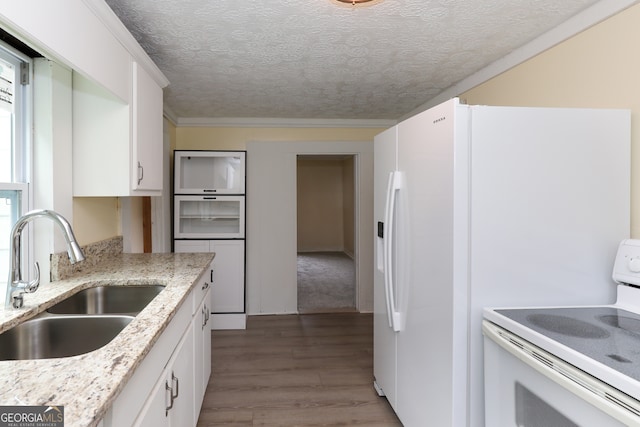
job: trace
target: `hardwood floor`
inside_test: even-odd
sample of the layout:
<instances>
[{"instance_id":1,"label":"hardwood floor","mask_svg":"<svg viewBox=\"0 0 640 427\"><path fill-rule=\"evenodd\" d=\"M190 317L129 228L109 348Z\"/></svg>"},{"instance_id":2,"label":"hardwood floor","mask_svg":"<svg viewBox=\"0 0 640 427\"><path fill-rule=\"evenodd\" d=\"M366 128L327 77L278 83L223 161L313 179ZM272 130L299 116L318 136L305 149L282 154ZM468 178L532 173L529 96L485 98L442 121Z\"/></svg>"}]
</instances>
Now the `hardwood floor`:
<instances>
[{"instance_id":1,"label":"hardwood floor","mask_svg":"<svg viewBox=\"0 0 640 427\"><path fill-rule=\"evenodd\" d=\"M250 316L245 331L214 331L212 338L212 372L197 426L259 426L268 427L305 426L343 426L392 427L401 425L385 398L378 397L373 387L373 359L372 314L338 313L276 316Z\"/></svg>"}]
</instances>

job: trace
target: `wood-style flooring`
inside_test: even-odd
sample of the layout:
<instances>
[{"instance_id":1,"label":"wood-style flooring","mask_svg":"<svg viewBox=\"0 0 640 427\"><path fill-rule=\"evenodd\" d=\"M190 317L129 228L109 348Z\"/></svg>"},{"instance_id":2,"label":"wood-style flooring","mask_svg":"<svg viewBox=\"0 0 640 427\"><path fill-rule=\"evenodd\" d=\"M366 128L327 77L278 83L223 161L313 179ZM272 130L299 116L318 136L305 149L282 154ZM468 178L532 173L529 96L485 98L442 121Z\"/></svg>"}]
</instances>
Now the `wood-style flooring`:
<instances>
[{"instance_id":1,"label":"wood-style flooring","mask_svg":"<svg viewBox=\"0 0 640 427\"><path fill-rule=\"evenodd\" d=\"M339 313L248 317L246 331L212 331L212 372L197 427L220 426L308 427L315 426L343 426L392 427L401 425L385 398L378 396L373 387L373 327L371 314Z\"/></svg>"}]
</instances>

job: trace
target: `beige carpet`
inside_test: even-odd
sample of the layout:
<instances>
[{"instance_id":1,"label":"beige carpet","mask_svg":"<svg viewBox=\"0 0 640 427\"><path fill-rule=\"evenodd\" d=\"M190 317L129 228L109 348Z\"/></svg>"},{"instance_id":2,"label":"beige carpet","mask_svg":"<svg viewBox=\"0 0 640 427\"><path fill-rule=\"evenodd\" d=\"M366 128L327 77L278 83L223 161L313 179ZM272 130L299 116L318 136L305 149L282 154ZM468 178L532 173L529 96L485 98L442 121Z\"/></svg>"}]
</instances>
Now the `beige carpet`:
<instances>
[{"instance_id":1,"label":"beige carpet","mask_svg":"<svg viewBox=\"0 0 640 427\"><path fill-rule=\"evenodd\" d=\"M332 312L355 311L355 269L354 262L347 254L340 252L311 252L309 253L298 253L297 269L298 291L298 312L303 313L327 313Z\"/></svg>"}]
</instances>

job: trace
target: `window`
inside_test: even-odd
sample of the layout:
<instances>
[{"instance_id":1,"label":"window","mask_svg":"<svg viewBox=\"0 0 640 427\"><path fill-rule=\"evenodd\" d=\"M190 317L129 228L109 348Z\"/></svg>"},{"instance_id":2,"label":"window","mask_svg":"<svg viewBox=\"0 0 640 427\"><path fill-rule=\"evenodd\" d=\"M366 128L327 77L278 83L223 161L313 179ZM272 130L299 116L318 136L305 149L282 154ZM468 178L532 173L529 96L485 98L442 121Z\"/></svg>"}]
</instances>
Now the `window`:
<instances>
[{"instance_id":1,"label":"window","mask_svg":"<svg viewBox=\"0 0 640 427\"><path fill-rule=\"evenodd\" d=\"M17 219L28 209L30 197L29 193L30 171L30 140L28 131L30 98L28 85L23 84L22 75L24 71L28 75L31 62L28 58L7 45L0 43L0 284L5 284L8 277L9 261L9 237L11 228ZM1 285L0 290L5 291Z\"/></svg>"}]
</instances>

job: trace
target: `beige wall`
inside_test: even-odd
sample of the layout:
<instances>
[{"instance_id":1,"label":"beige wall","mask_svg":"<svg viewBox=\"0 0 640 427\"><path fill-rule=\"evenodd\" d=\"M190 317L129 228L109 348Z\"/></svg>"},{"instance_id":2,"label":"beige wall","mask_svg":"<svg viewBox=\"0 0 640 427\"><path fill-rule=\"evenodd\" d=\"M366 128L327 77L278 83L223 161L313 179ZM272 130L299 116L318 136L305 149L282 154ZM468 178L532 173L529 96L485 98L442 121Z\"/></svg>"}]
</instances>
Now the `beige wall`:
<instances>
[{"instance_id":1,"label":"beige wall","mask_svg":"<svg viewBox=\"0 0 640 427\"><path fill-rule=\"evenodd\" d=\"M637 45L640 38L640 5L637 5L593 27L520 65L459 96L470 104L529 106L618 108L630 109L632 113L632 145L630 162L632 166L631 205L631 236L640 239L640 185L636 184L640 170L640 133L638 129L640 114L640 50Z\"/></svg>"},{"instance_id":2,"label":"beige wall","mask_svg":"<svg viewBox=\"0 0 640 427\"><path fill-rule=\"evenodd\" d=\"M353 155L346 158L331 158L323 156L315 158L312 157L298 158L297 167L297 239L299 252L312 251L344 251L353 256L354 241L353 237L354 227Z\"/></svg>"},{"instance_id":3,"label":"beige wall","mask_svg":"<svg viewBox=\"0 0 640 427\"><path fill-rule=\"evenodd\" d=\"M122 234L120 222L119 200L115 197L77 197L73 199L73 226L75 235L78 240L80 245L85 245L117 236Z\"/></svg>"},{"instance_id":4,"label":"beige wall","mask_svg":"<svg viewBox=\"0 0 640 427\"><path fill-rule=\"evenodd\" d=\"M372 141L374 136L385 129L377 128L354 129L350 128L238 128L216 127L177 127L176 132L176 149L189 150L245 150L247 141Z\"/></svg>"}]
</instances>

